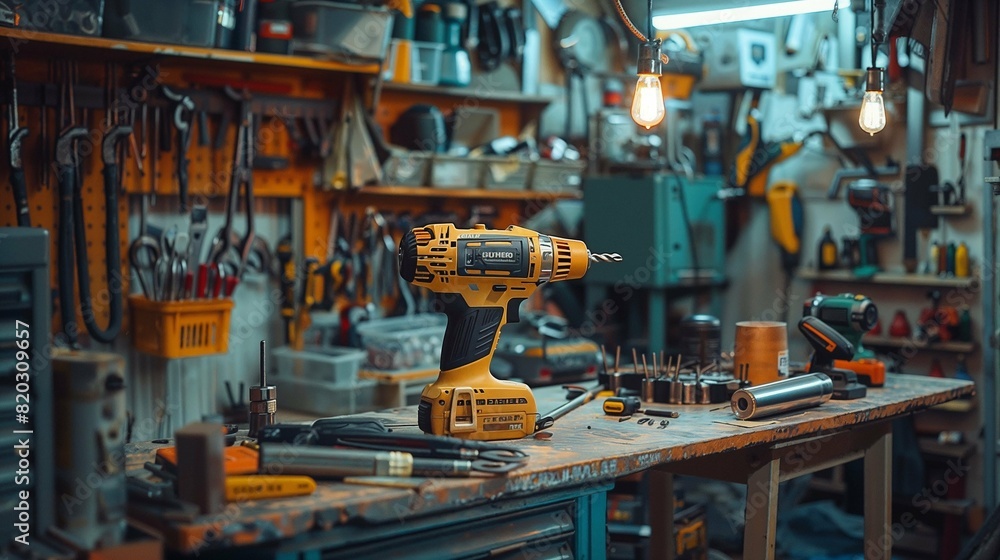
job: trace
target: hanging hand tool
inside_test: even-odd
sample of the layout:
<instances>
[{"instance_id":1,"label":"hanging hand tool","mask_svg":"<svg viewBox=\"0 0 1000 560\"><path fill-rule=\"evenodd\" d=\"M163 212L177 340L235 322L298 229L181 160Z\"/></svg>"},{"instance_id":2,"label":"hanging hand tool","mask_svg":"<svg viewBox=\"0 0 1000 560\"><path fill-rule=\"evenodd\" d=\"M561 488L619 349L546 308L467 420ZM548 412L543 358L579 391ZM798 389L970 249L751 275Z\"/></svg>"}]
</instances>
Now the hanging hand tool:
<instances>
[{"instance_id":1,"label":"hanging hand tool","mask_svg":"<svg viewBox=\"0 0 1000 560\"><path fill-rule=\"evenodd\" d=\"M285 327L285 344L291 344L293 336L293 323L295 312L295 291L296 267L293 258L294 257L291 236L286 236L279 241L275 252L279 262L279 269L281 297L280 311Z\"/></svg>"},{"instance_id":2,"label":"hanging hand tool","mask_svg":"<svg viewBox=\"0 0 1000 560\"><path fill-rule=\"evenodd\" d=\"M423 390L418 411L418 423L423 432L481 440L522 438L535 432L538 413L531 390L522 383L495 380L488 369L502 325L519 321L519 305L543 283L583 278L592 262L620 262L619 254L592 254L581 241L547 236L515 225L503 231L487 230L484 225L463 231L450 224L435 224L410 230L400 243L399 268L401 276L408 281L436 292L442 308L449 318L444 338L438 379Z\"/></svg>"},{"instance_id":3,"label":"hanging hand tool","mask_svg":"<svg viewBox=\"0 0 1000 560\"><path fill-rule=\"evenodd\" d=\"M79 191L76 200L77 207L74 214L75 243L76 249L78 286L80 294L80 305L85 326L93 339L106 344L112 343L119 333L122 323L122 286L118 210L119 170L116 158L120 143L133 132L130 126L116 126L105 133L102 145L102 156L105 199L105 255L107 290L109 299L109 320L107 328L103 330L96 323L91 294L86 234L87 229L83 212L83 203Z\"/></svg>"},{"instance_id":4,"label":"hanging hand tool","mask_svg":"<svg viewBox=\"0 0 1000 560\"><path fill-rule=\"evenodd\" d=\"M181 209L182 213L187 212L188 197L189 161L187 155L191 138L191 118L195 109L194 103L189 96L176 93L163 85L162 90L167 98L175 102L173 121L174 126L177 130L177 138L176 171Z\"/></svg>"},{"instance_id":5,"label":"hanging hand tool","mask_svg":"<svg viewBox=\"0 0 1000 560\"><path fill-rule=\"evenodd\" d=\"M304 343L304 335L311 323L310 312L315 304L316 287L321 277L317 272L319 265L318 259L309 256L305 261L302 279L303 284L301 289L299 306L296 313L291 341L292 347L297 350L302 350Z\"/></svg>"},{"instance_id":6,"label":"hanging hand tool","mask_svg":"<svg viewBox=\"0 0 1000 560\"><path fill-rule=\"evenodd\" d=\"M198 127L199 131L198 144L199 147L207 147L210 143L210 135L207 112L203 110L198 112Z\"/></svg>"},{"instance_id":7,"label":"hanging hand tool","mask_svg":"<svg viewBox=\"0 0 1000 560\"><path fill-rule=\"evenodd\" d=\"M76 311L73 280L74 262L73 250L74 190L76 184L77 158L74 142L89 135L87 129L80 127L70 127L61 133L56 142L56 157L59 197L58 266L58 283L61 319L64 333L70 346L76 347L78 328L76 321Z\"/></svg>"},{"instance_id":8,"label":"hanging hand tool","mask_svg":"<svg viewBox=\"0 0 1000 560\"><path fill-rule=\"evenodd\" d=\"M228 264L233 270L226 270L227 284L223 295L229 297L243 275L254 240L253 159L254 142L253 119L248 90L238 92L227 86L224 91L230 98L239 102L239 115L240 119L234 144L233 165L230 188L227 200L225 224L213 240L208 262L222 265ZM232 242L232 229L235 210L241 189L243 193L247 226L245 235L237 245ZM230 251L235 249L238 253L238 261L234 262L226 260Z\"/></svg>"},{"instance_id":9,"label":"hanging hand tool","mask_svg":"<svg viewBox=\"0 0 1000 560\"><path fill-rule=\"evenodd\" d=\"M207 222L208 216L207 207L203 205L195 205L191 213L188 233L189 241L186 251L187 267L187 274L190 280L186 279L186 284L191 284L185 289L187 297L205 297L199 295L197 286L195 282L195 275L200 274L201 261L202 249L208 226Z\"/></svg>"},{"instance_id":10,"label":"hanging hand tool","mask_svg":"<svg viewBox=\"0 0 1000 560\"><path fill-rule=\"evenodd\" d=\"M151 170L150 201L150 205L155 206L157 193L158 179L158 169L160 154L161 109L157 107L153 111L153 132L149 141L152 143L152 156L150 166Z\"/></svg>"},{"instance_id":11,"label":"hanging hand tool","mask_svg":"<svg viewBox=\"0 0 1000 560\"><path fill-rule=\"evenodd\" d=\"M28 134L28 129L19 125L18 96L16 81L15 61L13 52L8 52L8 82L9 87L8 116L9 177L15 200L18 227L30 227L30 217L26 181L22 165L21 150L23 138Z\"/></svg>"}]
</instances>

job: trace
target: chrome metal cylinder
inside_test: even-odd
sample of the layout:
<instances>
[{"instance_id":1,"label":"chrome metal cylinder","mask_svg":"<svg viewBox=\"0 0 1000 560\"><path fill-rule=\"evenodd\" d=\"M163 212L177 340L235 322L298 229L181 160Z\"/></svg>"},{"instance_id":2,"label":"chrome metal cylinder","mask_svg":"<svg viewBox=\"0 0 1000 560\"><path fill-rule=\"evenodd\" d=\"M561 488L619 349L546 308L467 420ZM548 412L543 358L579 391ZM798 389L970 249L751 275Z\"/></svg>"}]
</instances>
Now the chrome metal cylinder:
<instances>
[{"instance_id":1,"label":"chrome metal cylinder","mask_svg":"<svg viewBox=\"0 0 1000 560\"><path fill-rule=\"evenodd\" d=\"M683 404L697 404L697 383L693 381L683 381Z\"/></svg>"},{"instance_id":2,"label":"chrome metal cylinder","mask_svg":"<svg viewBox=\"0 0 1000 560\"><path fill-rule=\"evenodd\" d=\"M711 384L704 381L700 381L698 385L698 404L712 404L711 393Z\"/></svg>"},{"instance_id":3,"label":"chrome metal cylinder","mask_svg":"<svg viewBox=\"0 0 1000 560\"><path fill-rule=\"evenodd\" d=\"M684 383L679 380L675 379L671 384L670 389L670 395L669 404L683 404Z\"/></svg>"},{"instance_id":4,"label":"chrome metal cylinder","mask_svg":"<svg viewBox=\"0 0 1000 560\"><path fill-rule=\"evenodd\" d=\"M833 381L824 373L813 373L735 391L731 399L731 408L736 417L743 420L759 418L781 413L819 405L829 400L833 392Z\"/></svg>"},{"instance_id":5,"label":"chrome metal cylinder","mask_svg":"<svg viewBox=\"0 0 1000 560\"><path fill-rule=\"evenodd\" d=\"M642 382L642 387L641 391L642 401L646 403L651 403L655 402L654 393L655 395L655 379L651 378L645 378Z\"/></svg>"}]
</instances>

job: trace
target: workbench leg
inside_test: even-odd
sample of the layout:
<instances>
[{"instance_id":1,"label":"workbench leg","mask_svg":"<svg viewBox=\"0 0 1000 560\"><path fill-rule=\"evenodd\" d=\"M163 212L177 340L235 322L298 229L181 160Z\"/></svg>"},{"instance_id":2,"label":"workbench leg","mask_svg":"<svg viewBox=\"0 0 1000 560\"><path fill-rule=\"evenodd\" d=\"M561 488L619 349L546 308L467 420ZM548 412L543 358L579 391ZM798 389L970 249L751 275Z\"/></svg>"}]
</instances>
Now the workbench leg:
<instances>
[{"instance_id":1,"label":"workbench leg","mask_svg":"<svg viewBox=\"0 0 1000 560\"><path fill-rule=\"evenodd\" d=\"M607 553L607 491L600 491L577 498L577 509L576 558L583 560L605 560Z\"/></svg>"},{"instance_id":2,"label":"workbench leg","mask_svg":"<svg viewBox=\"0 0 1000 560\"><path fill-rule=\"evenodd\" d=\"M648 343L649 351L655 354L666 348L667 343L665 326L667 314L667 291L664 289L651 289L649 292L648 313L649 311L648 324Z\"/></svg>"},{"instance_id":3,"label":"workbench leg","mask_svg":"<svg viewBox=\"0 0 1000 560\"><path fill-rule=\"evenodd\" d=\"M864 555L867 560L889 560L891 556L892 540L891 523L892 483L891 469L892 455L892 437L890 428L867 450L864 459Z\"/></svg>"},{"instance_id":4,"label":"workbench leg","mask_svg":"<svg viewBox=\"0 0 1000 560\"><path fill-rule=\"evenodd\" d=\"M653 468L648 471L649 523L651 532L649 558L668 560L674 560L676 546L674 540L674 513L675 509L673 485L673 474L661 469Z\"/></svg>"},{"instance_id":5,"label":"workbench leg","mask_svg":"<svg viewBox=\"0 0 1000 560\"><path fill-rule=\"evenodd\" d=\"M747 559L773 560L775 556L775 540L778 498L780 459L772 459L750 473L747 484L744 536L744 550L743 557Z\"/></svg>"}]
</instances>

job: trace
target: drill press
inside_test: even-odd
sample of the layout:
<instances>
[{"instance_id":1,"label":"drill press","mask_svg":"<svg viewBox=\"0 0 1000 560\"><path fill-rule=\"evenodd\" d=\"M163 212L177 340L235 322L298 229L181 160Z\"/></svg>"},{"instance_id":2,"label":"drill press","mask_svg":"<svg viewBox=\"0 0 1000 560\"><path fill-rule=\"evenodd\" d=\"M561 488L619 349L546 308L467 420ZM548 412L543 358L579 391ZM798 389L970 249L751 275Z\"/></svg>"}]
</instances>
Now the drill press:
<instances>
[{"instance_id":1,"label":"drill press","mask_svg":"<svg viewBox=\"0 0 1000 560\"><path fill-rule=\"evenodd\" d=\"M514 225L504 230L488 230L481 224L472 229L459 229L451 224L435 224L412 229L401 240L398 254L400 275L409 282L436 293L436 308L448 316L441 357L439 378L423 390L418 408L418 426L426 433L478 440L519 439L535 432L539 414L533 395L527 385L518 382L498 380L491 375L489 367L503 324L519 321L519 307L540 285L549 282L577 279L585 275L592 262L620 262L619 254L591 254L583 242L546 235Z\"/></svg>"}]
</instances>

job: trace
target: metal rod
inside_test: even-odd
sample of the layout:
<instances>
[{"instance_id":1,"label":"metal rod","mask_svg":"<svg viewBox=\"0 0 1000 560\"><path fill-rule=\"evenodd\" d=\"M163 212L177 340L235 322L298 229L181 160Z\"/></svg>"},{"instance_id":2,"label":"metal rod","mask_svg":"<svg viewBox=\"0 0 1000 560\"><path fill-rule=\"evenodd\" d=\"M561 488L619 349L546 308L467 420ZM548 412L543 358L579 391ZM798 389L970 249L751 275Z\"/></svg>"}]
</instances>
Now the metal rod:
<instances>
[{"instance_id":1,"label":"metal rod","mask_svg":"<svg viewBox=\"0 0 1000 560\"><path fill-rule=\"evenodd\" d=\"M831 399L833 391L833 381L824 373L814 373L782 380L754 387L738 389L731 398L731 409L738 418L744 420L764 417L772 415L820 405Z\"/></svg>"},{"instance_id":2,"label":"metal rod","mask_svg":"<svg viewBox=\"0 0 1000 560\"><path fill-rule=\"evenodd\" d=\"M260 344L260 352L259 365L260 387L267 387L266 378L266 341L261 339Z\"/></svg>"},{"instance_id":3,"label":"metal rod","mask_svg":"<svg viewBox=\"0 0 1000 560\"><path fill-rule=\"evenodd\" d=\"M564 416L573 410L585 404L591 400L604 389L604 384L598 384L597 386L558 407L547 414L540 417L536 424L536 432L546 429L552 426L555 421Z\"/></svg>"}]
</instances>

